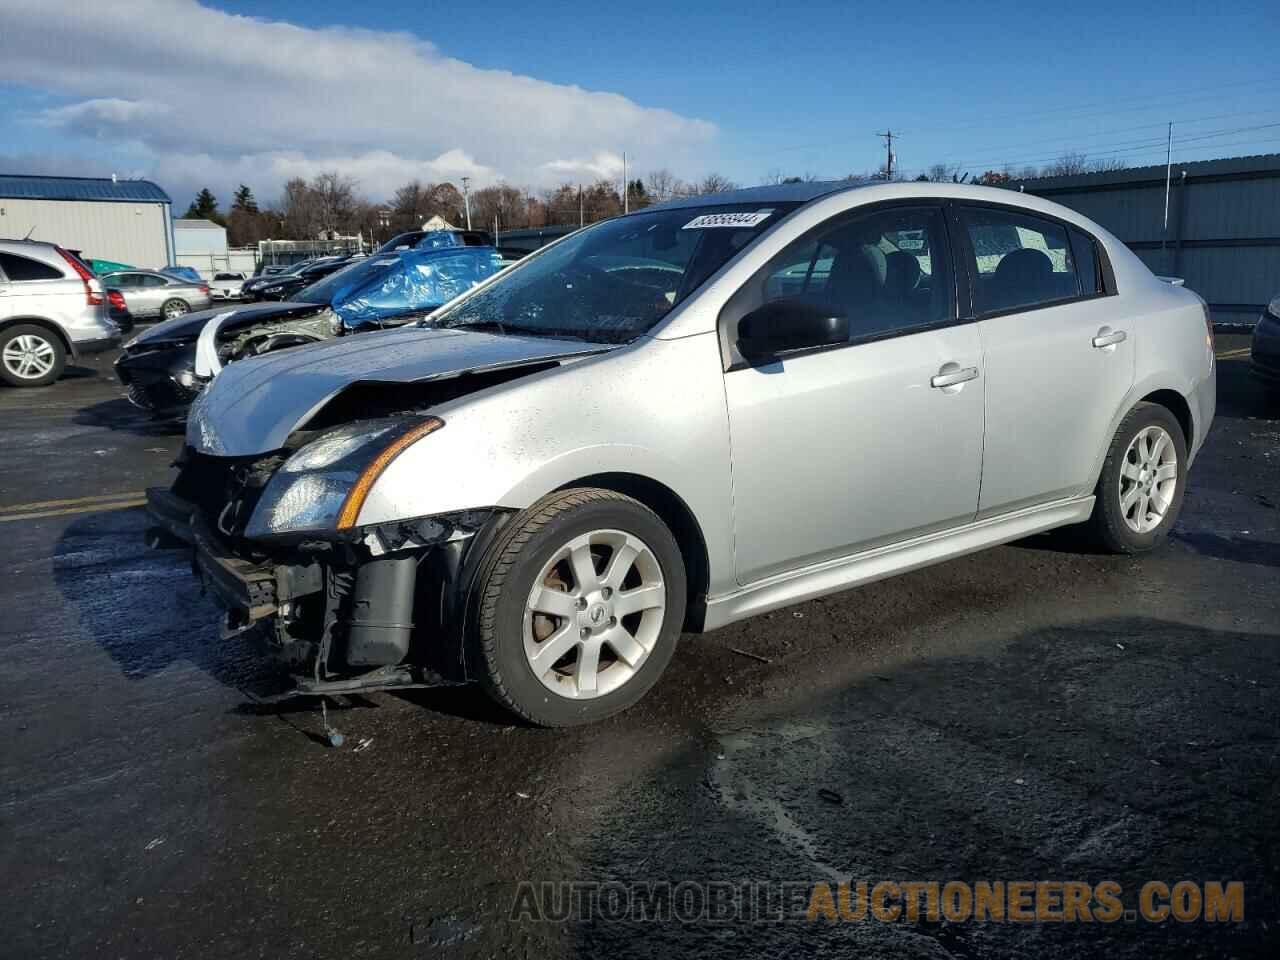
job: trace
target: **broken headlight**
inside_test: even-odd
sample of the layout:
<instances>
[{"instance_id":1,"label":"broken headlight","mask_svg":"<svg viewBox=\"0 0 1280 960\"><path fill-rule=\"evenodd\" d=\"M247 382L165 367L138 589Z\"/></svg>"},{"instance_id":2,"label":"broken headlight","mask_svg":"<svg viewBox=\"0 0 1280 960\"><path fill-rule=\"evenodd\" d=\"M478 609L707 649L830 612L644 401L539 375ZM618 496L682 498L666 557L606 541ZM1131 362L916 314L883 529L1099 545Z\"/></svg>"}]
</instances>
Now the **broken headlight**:
<instances>
[{"instance_id":1,"label":"broken headlight","mask_svg":"<svg viewBox=\"0 0 1280 960\"><path fill-rule=\"evenodd\" d=\"M270 479L244 533L249 538L283 534L330 531L352 527L374 481L396 456L418 439L444 426L437 417L421 419L399 418L358 422L326 432L294 453Z\"/></svg>"}]
</instances>

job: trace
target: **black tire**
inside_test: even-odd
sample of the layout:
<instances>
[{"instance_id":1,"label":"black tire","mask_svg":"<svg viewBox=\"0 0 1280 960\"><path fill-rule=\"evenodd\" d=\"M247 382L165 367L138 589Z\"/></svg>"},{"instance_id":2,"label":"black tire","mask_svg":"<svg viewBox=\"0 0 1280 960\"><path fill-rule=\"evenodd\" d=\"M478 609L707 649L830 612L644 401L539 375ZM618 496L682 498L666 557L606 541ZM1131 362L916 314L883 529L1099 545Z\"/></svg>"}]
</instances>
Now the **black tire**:
<instances>
[{"instance_id":1,"label":"black tire","mask_svg":"<svg viewBox=\"0 0 1280 960\"><path fill-rule=\"evenodd\" d=\"M0 361L0 380L13 387L42 387L53 383L63 374L66 362L66 350L60 338L46 327L34 324L20 324L0 331L0 358L5 358L7 350L21 337L36 337L46 347L52 350L53 365L44 374L34 377L20 375L18 371L10 368L7 358Z\"/></svg>"},{"instance_id":2,"label":"black tire","mask_svg":"<svg viewBox=\"0 0 1280 960\"><path fill-rule=\"evenodd\" d=\"M635 703L651 688L672 658L683 621L687 599L686 573L680 550L669 529L656 514L634 499L612 491L593 488L573 488L549 495L511 519L486 555L477 583L475 628L467 640L485 690L500 704L529 723L552 728L590 723L618 713ZM527 599L536 577L555 552L576 536L599 530L618 530L638 537L650 548L660 567L666 591L662 624L653 647L631 678L616 689L590 699L574 699L554 693L535 674L524 651L524 619Z\"/></svg>"},{"instance_id":3,"label":"black tire","mask_svg":"<svg viewBox=\"0 0 1280 960\"><path fill-rule=\"evenodd\" d=\"M1093 539L1106 550L1122 554L1136 554L1146 552L1161 544L1176 521L1185 493L1187 466L1187 453L1185 436L1177 418L1165 407L1153 403L1143 402L1136 405L1122 421L1109 448L1095 492L1096 501L1089 523ZM1161 522L1150 531L1138 532L1127 524L1121 504L1121 472L1129 446L1141 431L1150 426L1160 426L1171 436L1177 457L1176 486L1169 505Z\"/></svg>"},{"instance_id":4,"label":"black tire","mask_svg":"<svg viewBox=\"0 0 1280 960\"><path fill-rule=\"evenodd\" d=\"M186 301L179 298L171 298L163 303L161 309L160 314L161 320L175 319L190 313L190 306ZM171 308L174 311L173 316L169 316Z\"/></svg>"}]
</instances>

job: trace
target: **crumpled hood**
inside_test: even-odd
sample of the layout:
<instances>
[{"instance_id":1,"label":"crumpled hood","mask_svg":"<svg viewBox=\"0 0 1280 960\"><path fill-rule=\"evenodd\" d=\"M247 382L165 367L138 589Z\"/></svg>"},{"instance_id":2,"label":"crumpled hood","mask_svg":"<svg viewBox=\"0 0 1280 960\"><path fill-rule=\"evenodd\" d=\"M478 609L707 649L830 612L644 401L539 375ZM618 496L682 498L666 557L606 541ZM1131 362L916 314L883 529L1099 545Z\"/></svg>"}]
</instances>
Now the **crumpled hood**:
<instances>
[{"instance_id":1,"label":"crumpled hood","mask_svg":"<svg viewBox=\"0 0 1280 960\"><path fill-rule=\"evenodd\" d=\"M490 334L454 329L419 328L415 326L338 338L320 344L267 354L228 365L196 400L188 416L186 442L199 452L219 456L248 456L281 449L290 434L342 390L356 383L407 383L437 379L468 372L498 369L608 350L609 346L572 340Z\"/></svg>"},{"instance_id":2,"label":"crumpled hood","mask_svg":"<svg viewBox=\"0 0 1280 960\"><path fill-rule=\"evenodd\" d=\"M157 323L143 331L130 342L142 345L152 344L197 337L206 324L217 316L232 315L222 329L232 329L238 324L270 319L274 316L285 317L298 313L323 309L323 304L292 302L266 302L237 306L222 306L189 313L181 317Z\"/></svg>"}]
</instances>

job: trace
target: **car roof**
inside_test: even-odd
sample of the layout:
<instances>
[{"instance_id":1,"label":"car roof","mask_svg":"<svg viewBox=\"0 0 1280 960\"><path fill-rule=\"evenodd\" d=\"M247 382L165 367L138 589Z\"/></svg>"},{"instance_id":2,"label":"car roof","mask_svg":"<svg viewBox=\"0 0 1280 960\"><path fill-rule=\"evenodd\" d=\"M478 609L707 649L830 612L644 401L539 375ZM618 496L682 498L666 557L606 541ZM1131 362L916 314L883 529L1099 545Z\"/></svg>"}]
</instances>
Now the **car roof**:
<instances>
[{"instance_id":1,"label":"car roof","mask_svg":"<svg viewBox=\"0 0 1280 960\"><path fill-rule=\"evenodd\" d=\"M640 212L717 205L796 202L803 203L834 193L867 186L867 181L838 180L834 181L812 181L761 186L678 198L643 208Z\"/></svg>"},{"instance_id":2,"label":"car roof","mask_svg":"<svg viewBox=\"0 0 1280 960\"><path fill-rule=\"evenodd\" d=\"M49 242L15 238L0 238L0 244L30 249L33 248L39 248L50 251L56 250L56 244Z\"/></svg>"}]
</instances>

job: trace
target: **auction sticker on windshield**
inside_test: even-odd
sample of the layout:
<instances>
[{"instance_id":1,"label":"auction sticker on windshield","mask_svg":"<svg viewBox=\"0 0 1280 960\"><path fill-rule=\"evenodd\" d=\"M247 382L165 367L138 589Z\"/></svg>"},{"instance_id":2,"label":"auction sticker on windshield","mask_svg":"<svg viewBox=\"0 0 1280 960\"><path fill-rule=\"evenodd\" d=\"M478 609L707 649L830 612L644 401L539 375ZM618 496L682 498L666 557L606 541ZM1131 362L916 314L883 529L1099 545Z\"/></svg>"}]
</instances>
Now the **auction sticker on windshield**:
<instances>
[{"instance_id":1,"label":"auction sticker on windshield","mask_svg":"<svg viewBox=\"0 0 1280 960\"><path fill-rule=\"evenodd\" d=\"M700 229L720 227L737 228L752 228L763 222L773 213L773 209L764 209L754 212L742 212L700 215L684 225L683 229Z\"/></svg>"}]
</instances>

